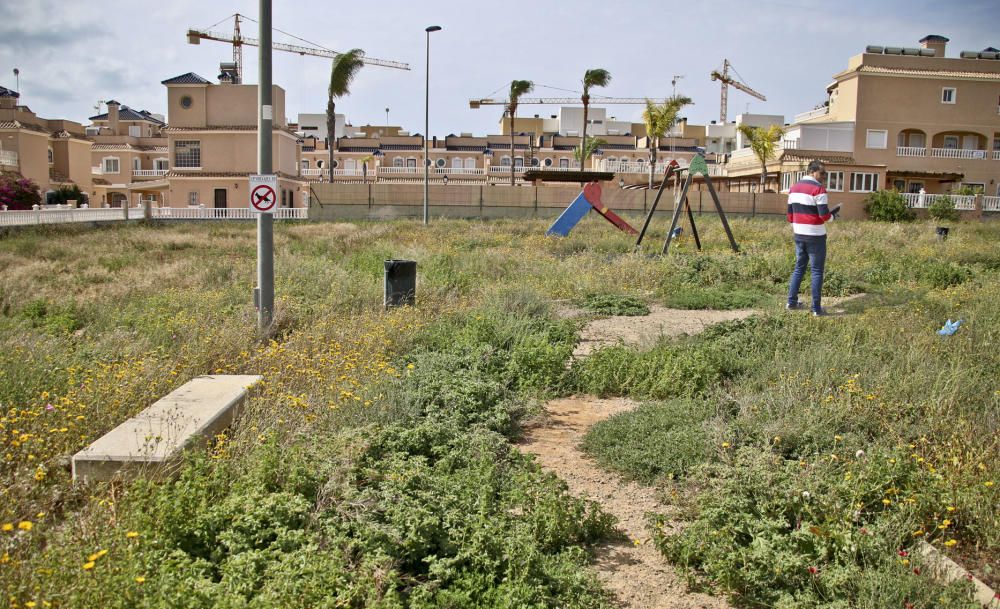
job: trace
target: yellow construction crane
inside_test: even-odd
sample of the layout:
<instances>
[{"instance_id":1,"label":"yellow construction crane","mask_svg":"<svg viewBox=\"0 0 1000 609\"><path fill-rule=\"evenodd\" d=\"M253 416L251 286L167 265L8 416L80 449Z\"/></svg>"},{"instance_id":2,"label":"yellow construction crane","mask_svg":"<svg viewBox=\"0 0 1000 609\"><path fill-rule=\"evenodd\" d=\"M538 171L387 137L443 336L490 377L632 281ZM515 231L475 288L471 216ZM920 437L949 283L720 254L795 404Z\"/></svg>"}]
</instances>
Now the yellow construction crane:
<instances>
[{"instance_id":1,"label":"yellow construction crane","mask_svg":"<svg viewBox=\"0 0 1000 609\"><path fill-rule=\"evenodd\" d=\"M716 71L711 72L711 81L720 80L721 86L720 124L725 124L727 121L728 86L732 86L737 89L746 93L762 101L766 101L766 97L762 94L749 87L749 86L734 79L729 76L729 69L733 65L724 58L723 68L722 72Z\"/></svg>"},{"instance_id":2,"label":"yellow construction crane","mask_svg":"<svg viewBox=\"0 0 1000 609\"><path fill-rule=\"evenodd\" d=\"M197 45L202 40L212 40L231 44L233 48L233 55L234 71L233 78L234 84L242 83L242 47L246 45L259 47L261 43L258 39L242 35L240 25L242 20L255 21L238 13L234 15L234 30L231 35L208 30L189 29L187 33L188 43ZM315 46L302 46L282 43L272 42L272 49L305 55L329 58L335 58L342 53L324 48L282 31L276 28L274 30ZM366 64L405 70L410 70L409 64L405 63L366 57L362 61Z\"/></svg>"}]
</instances>

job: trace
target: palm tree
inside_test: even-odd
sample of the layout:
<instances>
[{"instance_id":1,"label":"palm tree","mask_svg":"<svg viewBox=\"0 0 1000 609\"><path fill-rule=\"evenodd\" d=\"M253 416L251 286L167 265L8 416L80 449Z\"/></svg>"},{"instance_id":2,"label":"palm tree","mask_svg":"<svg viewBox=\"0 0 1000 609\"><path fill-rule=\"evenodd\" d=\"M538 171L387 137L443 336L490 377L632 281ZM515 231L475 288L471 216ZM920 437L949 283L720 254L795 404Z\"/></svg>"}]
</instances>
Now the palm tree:
<instances>
[{"instance_id":1,"label":"palm tree","mask_svg":"<svg viewBox=\"0 0 1000 609\"><path fill-rule=\"evenodd\" d=\"M533 90L533 82L526 80L513 80L510 85L509 100L507 109L509 120L509 128L511 144L510 147L510 184L513 186L515 182L514 171L514 121L519 100L521 96L530 92Z\"/></svg>"},{"instance_id":2,"label":"palm tree","mask_svg":"<svg viewBox=\"0 0 1000 609\"><path fill-rule=\"evenodd\" d=\"M583 79L583 92L581 98L583 106L583 125L581 135L581 162L580 171L584 171L584 161L588 155L583 154L583 148L587 140L587 125L590 97L590 89L593 87L605 87L611 82L611 76L609 71L600 68L592 69L586 71Z\"/></svg>"},{"instance_id":3,"label":"palm tree","mask_svg":"<svg viewBox=\"0 0 1000 609\"><path fill-rule=\"evenodd\" d=\"M762 165L759 191L763 193L765 185L767 171L766 166L768 161L773 160L776 155L778 142L784 134L784 128L779 125L772 125L766 128L738 125L739 132L749 141L749 146Z\"/></svg>"},{"instance_id":4,"label":"palm tree","mask_svg":"<svg viewBox=\"0 0 1000 609\"><path fill-rule=\"evenodd\" d=\"M646 128L647 142L650 154L649 187L652 188L652 184L660 138L667 134L676 124L680 110L684 107L693 103L691 98L684 96L672 96L665 103L658 105L647 99L643 117Z\"/></svg>"},{"instance_id":5,"label":"palm tree","mask_svg":"<svg viewBox=\"0 0 1000 609\"><path fill-rule=\"evenodd\" d=\"M326 113L328 137L329 163L329 180L333 183L334 153L333 149L336 139L336 126L335 99L348 95L351 84L363 64L365 52L360 49L353 49L337 56L333 61L328 92L328 101Z\"/></svg>"},{"instance_id":6,"label":"palm tree","mask_svg":"<svg viewBox=\"0 0 1000 609\"><path fill-rule=\"evenodd\" d=\"M589 157L601 146L607 144L607 141L601 138L588 137L585 144L579 148L574 149L574 159L578 161L582 166Z\"/></svg>"}]
</instances>

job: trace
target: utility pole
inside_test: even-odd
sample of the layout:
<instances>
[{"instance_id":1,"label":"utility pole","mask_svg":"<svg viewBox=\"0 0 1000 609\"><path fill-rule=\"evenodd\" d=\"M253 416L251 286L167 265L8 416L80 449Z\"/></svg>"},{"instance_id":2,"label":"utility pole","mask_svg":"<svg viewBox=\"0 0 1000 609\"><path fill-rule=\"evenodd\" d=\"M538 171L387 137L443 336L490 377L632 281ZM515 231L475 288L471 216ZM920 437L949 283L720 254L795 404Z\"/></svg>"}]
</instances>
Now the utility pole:
<instances>
[{"instance_id":1,"label":"utility pole","mask_svg":"<svg viewBox=\"0 0 1000 609\"><path fill-rule=\"evenodd\" d=\"M425 131L423 139L424 157L423 161L424 165L423 184L423 225L429 224L429 156L428 149L429 127L429 45L430 33L442 30L440 26L433 25L425 28L426 36L426 46L425 99Z\"/></svg>"},{"instance_id":2,"label":"utility pole","mask_svg":"<svg viewBox=\"0 0 1000 609\"><path fill-rule=\"evenodd\" d=\"M272 93L272 9L271 0L259 0L259 37L261 42L259 56L258 113L258 164L257 173L261 175L272 175L272 132L273 116ZM258 330L263 336L270 328L273 320L274 306L273 224L273 213L260 213L257 220Z\"/></svg>"}]
</instances>

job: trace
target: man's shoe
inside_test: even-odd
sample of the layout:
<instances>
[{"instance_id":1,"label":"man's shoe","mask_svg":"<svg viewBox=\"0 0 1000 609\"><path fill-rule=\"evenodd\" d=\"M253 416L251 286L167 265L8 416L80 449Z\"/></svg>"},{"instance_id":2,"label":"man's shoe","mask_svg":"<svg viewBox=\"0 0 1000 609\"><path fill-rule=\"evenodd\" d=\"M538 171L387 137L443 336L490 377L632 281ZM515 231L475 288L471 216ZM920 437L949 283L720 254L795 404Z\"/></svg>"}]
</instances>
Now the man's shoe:
<instances>
[{"instance_id":1,"label":"man's shoe","mask_svg":"<svg viewBox=\"0 0 1000 609\"><path fill-rule=\"evenodd\" d=\"M819 317L828 316L828 314L826 310L822 308L820 308L812 311L812 316Z\"/></svg>"},{"instance_id":2,"label":"man's shoe","mask_svg":"<svg viewBox=\"0 0 1000 609\"><path fill-rule=\"evenodd\" d=\"M794 303L786 303L786 310L798 310L803 308L805 306L800 302L796 302Z\"/></svg>"}]
</instances>

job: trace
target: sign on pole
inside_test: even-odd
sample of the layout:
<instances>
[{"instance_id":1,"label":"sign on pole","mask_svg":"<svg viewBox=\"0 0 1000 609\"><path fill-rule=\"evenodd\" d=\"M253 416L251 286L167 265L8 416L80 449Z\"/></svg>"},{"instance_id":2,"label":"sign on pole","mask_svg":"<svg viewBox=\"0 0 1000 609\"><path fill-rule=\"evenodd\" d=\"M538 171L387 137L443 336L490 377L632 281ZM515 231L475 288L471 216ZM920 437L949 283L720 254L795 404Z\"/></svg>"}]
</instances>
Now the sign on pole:
<instances>
[{"instance_id":1,"label":"sign on pole","mask_svg":"<svg viewBox=\"0 0 1000 609\"><path fill-rule=\"evenodd\" d=\"M272 213L277 206L277 175L249 175L249 206L252 212L257 213Z\"/></svg>"}]
</instances>

